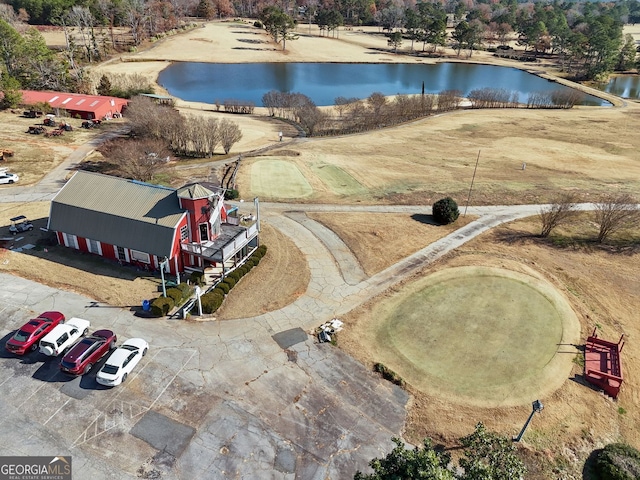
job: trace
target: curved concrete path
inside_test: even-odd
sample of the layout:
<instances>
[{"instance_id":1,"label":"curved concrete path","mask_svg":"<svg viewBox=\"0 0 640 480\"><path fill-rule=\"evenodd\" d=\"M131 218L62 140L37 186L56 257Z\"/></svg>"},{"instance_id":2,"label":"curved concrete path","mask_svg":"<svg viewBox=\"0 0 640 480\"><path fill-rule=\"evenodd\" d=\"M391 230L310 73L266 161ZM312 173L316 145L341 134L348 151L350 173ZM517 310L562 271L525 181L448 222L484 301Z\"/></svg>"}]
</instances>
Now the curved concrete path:
<instances>
[{"instance_id":1,"label":"curved concrete path","mask_svg":"<svg viewBox=\"0 0 640 480\"><path fill-rule=\"evenodd\" d=\"M325 321L344 314L488 229L518 218L537 214L541 205L472 207L467 211L478 219L371 277L367 277L351 251L334 232L309 218L305 212L357 212L430 213L430 206L352 206L261 203L261 219L291 238L307 259L311 275L307 291L293 303L279 310L251 318L210 322L183 322L166 319L135 319L129 310L103 305L70 292L61 291L0 273L0 296L3 306L3 335L18 327L33 312L60 309L91 320L97 325L117 331L120 338L143 336L153 346L132 382L146 387L142 394L128 385L107 391L82 388L82 381L60 383L55 362L20 362L0 354L0 406L4 412L0 422L0 447L7 455L39 455L50 452L73 455L74 474L85 479L136 478L135 472L156 472L166 479L268 478L281 479L350 478L372 458L385 455L392 446L389 438L403 434L408 393L376 376L340 350L304 335ZM49 200L63 183L71 164L79 162L100 140L96 140L75 153L34 187L14 187L0 191L0 202ZM269 338L281 332L293 332L300 339L285 347ZM24 420L23 407L25 401L50 406ZM66 425L53 435L50 425Z\"/></svg>"}]
</instances>

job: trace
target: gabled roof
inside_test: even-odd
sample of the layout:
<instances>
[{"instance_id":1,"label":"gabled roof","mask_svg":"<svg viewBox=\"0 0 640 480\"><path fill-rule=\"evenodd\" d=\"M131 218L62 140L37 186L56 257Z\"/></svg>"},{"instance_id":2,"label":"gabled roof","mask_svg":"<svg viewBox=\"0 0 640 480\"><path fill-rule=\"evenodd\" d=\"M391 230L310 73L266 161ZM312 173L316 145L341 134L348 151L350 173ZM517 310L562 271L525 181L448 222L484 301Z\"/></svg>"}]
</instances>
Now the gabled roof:
<instances>
[{"instance_id":1,"label":"gabled roof","mask_svg":"<svg viewBox=\"0 0 640 480\"><path fill-rule=\"evenodd\" d=\"M171 256L175 230L186 211L180 208L177 193L175 189L89 172L77 171L52 200L48 229L66 233L159 256Z\"/></svg>"},{"instance_id":2,"label":"gabled roof","mask_svg":"<svg viewBox=\"0 0 640 480\"><path fill-rule=\"evenodd\" d=\"M116 97L68 93L60 92L22 90L22 103L29 105L44 102L48 103L53 108L61 108L72 111L93 112L98 112L105 106L112 111L116 110L120 112L121 106L127 104L128 100Z\"/></svg>"}]
</instances>

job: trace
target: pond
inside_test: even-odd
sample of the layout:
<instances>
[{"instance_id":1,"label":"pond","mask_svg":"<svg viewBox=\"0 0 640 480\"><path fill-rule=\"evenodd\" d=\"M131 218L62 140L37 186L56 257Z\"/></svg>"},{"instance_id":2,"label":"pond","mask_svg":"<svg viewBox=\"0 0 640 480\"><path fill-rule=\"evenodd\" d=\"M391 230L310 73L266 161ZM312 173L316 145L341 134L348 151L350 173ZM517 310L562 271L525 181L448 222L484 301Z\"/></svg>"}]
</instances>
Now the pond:
<instances>
[{"instance_id":1,"label":"pond","mask_svg":"<svg viewBox=\"0 0 640 480\"><path fill-rule=\"evenodd\" d=\"M619 75L611 77L608 83L596 86L598 88L606 92L614 94L623 98L634 99L640 99L640 75Z\"/></svg>"},{"instance_id":2,"label":"pond","mask_svg":"<svg viewBox=\"0 0 640 480\"><path fill-rule=\"evenodd\" d=\"M307 96L320 106L333 105L336 97L364 99L376 91L388 95L421 93L423 82L425 93L438 93L445 90L460 90L465 96L472 90L486 88L503 89L519 92L519 101L524 103L531 92L547 92L555 90L566 90L570 88L514 68L461 63L413 64L291 63L215 64L211 63L181 62L172 64L160 73L158 81L170 94L183 100L208 103L223 102L230 99L252 102L257 106L262 106L262 97L267 91L298 92ZM611 104L594 96L585 95L583 104L602 106Z\"/></svg>"}]
</instances>

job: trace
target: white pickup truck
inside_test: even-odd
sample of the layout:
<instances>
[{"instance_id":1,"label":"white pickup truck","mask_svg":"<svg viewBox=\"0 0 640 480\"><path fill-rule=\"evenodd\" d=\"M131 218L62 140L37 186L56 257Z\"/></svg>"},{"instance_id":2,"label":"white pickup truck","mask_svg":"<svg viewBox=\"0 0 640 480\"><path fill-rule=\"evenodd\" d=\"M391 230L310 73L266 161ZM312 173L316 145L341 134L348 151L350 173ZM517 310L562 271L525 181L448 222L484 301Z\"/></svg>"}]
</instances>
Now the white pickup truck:
<instances>
[{"instance_id":1,"label":"white pickup truck","mask_svg":"<svg viewBox=\"0 0 640 480\"><path fill-rule=\"evenodd\" d=\"M48 356L57 356L67 351L82 337L88 334L90 325L90 321L74 317L62 324L57 325L53 330L40 340L39 346L40 352Z\"/></svg>"}]
</instances>

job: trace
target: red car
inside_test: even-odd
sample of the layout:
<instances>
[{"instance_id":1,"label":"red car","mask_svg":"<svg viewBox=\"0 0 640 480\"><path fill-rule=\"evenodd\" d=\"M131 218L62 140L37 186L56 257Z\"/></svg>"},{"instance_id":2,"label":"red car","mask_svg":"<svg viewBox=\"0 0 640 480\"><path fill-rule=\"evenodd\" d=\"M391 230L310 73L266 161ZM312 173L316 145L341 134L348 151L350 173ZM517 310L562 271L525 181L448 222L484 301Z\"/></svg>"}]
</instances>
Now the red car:
<instances>
[{"instance_id":1,"label":"red car","mask_svg":"<svg viewBox=\"0 0 640 480\"><path fill-rule=\"evenodd\" d=\"M56 326L65 321L65 317L61 312L53 311L42 312L37 318L31 320L24 325L6 342L5 347L9 352L19 355L22 355L29 351L34 351L38 349L38 343L40 339L48 333Z\"/></svg>"},{"instance_id":2,"label":"red car","mask_svg":"<svg viewBox=\"0 0 640 480\"><path fill-rule=\"evenodd\" d=\"M80 375L88 373L95 364L109 351L114 348L117 340L116 335L110 330L98 330L89 336L84 338L74 346L63 358L60 364L60 368L63 372L75 375Z\"/></svg>"}]
</instances>

